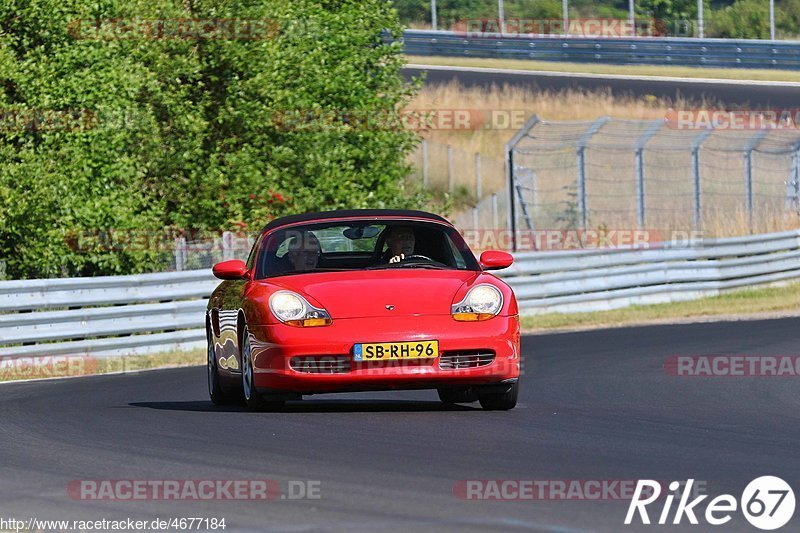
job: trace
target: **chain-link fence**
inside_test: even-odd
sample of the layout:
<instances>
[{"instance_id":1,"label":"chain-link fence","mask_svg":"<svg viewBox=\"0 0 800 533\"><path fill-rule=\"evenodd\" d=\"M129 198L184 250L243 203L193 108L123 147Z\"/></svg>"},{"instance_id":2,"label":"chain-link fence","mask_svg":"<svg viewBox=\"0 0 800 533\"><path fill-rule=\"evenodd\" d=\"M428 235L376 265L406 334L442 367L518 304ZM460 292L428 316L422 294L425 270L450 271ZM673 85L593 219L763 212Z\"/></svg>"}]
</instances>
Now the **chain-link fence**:
<instances>
[{"instance_id":1,"label":"chain-link fence","mask_svg":"<svg viewBox=\"0 0 800 533\"><path fill-rule=\"evenodd\" d=\"M503 160L489 157L476 152L472 152L449 145L434 143L424 139L409 156L414 172L411 178L421 182L427 190L437 193L450 193L459 203L473 205L496 191L506 188L506 178Z\"/></svg>"},{"instance_id":2,"label":"chain-link fence","mask_svg":"<svg viewBox=\"0 0 800 533\"><path fill-rule=\"evenodd\" d=\"M704 235L720 237L781 230L797 227L799 179L800 135L799 130L763 129L755 130L675 129L664 120L652 121L619 120L605 117L585 122L549 122L533 117L508 148L513 170L513 229L590 228L643 228L663 231L702 231Z\"/></svg>"},{"instance_id":3,"label":"chain-link fence","mask_svg":"<svg viewBox=\"0 0 800 533\"><path fill-rule=\"evenodd\" d=\"M226 231L212 238L188 240L184 237L175 238L174 262L167 266L166 271L180 271L211 268L215 264L222 261L233 259L247 260L254 241L254 236L247 234L239 234Z\"/></svg>"},{"instance_id":4,"label":"chain-link fence","mask_svg":"<svg viewBox=\"0 0 800 533\"><path fill-rule=\"evenodd\" d=\"M707 237L720 237L772 232L800 227L798 216L800 192L800 130L782 129L735 130L677 129L664 120L644 121L601 118L593 121L553 122L532 117L510 142L506 161L442 144L423 141L409 157L415 173L411 176L435 193L449 193L455 202L450 218L460 230L493 230L536 231L586 229L646 229L666 237L677 232L700 232ZM194 241L176 240L174 271L210 267L218 261L235 258L246 259L254 237L226 232L217 238ZM507 168L514 168L509 180Z\"/></svg>"}]
</instances>

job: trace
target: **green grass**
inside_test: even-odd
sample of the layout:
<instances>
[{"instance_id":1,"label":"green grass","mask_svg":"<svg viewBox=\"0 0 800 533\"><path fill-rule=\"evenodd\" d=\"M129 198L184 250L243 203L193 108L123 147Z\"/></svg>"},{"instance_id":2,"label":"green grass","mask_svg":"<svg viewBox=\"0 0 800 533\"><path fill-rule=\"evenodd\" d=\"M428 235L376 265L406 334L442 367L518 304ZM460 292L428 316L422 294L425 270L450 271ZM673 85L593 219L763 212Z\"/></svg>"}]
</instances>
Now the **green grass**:
<instances>
[{"instance_id":1,"label":"green grass","mask_svg":"<svg viewBox=\"0 0 800 533\"><path fill-rule=\"evenodd\" d=\"M800 314L800 283L794 282L783 286L739 290L712 297L682 302L648 305L632 306L616 310L568 314L562 313L554 313L522 317L522 327L525 332L543 332L555 330L599 328L699 320L715 318L733 319L751 317Z\"/></svg>"},{"instance_id":2,"label":"green grass","mask_svg":"<svg viewBox=\"0 0 800 533\"><path fill-rule=\"evenodd\" d=\"M122 372L132 372L160 368L203 365L206 363L206 351L202 349L191 351L177 351L157 354L122 357L99 358L72 356L62 356L40 357L33 361L29 358L22 358L15 360L4 360L0 366L0 382L32 379L83 376Z\"/></svg>"},{"instance_id":3,"label":"green grass","mask_svg":"<svg viewBox=\"0 0 800 533\"><path fill-rule=\"evenodd\" d=\"M407 62L413 64L492 68L558 72L629 75L663 77L705 78L743 80L800 82L800 71L792 71L765 69L734 69L669 66L629 65L611 65L591 63L575 63L504 59L419 56L407 56Z\"/></svg>"}]
</instances>

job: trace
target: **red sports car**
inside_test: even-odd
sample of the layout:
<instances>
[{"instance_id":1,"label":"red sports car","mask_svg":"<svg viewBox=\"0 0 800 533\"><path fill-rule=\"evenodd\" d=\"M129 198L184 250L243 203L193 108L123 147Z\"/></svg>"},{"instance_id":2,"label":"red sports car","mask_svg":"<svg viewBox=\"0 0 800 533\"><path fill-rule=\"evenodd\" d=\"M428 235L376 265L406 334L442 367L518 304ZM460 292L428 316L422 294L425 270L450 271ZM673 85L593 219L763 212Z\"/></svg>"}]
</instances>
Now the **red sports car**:
<instances>
[{"instance_id":1,"label":"red sports car","mask_svg":"<svg viewBox=\"0 0 800 533\"><path fill-rule=\"evenodd\" d=\"M224 280L213 293L208 304L206 322L208 341L208 387L215 405L243 401L254 410L311 394L351 391L414 389L436 389L443 403L479 402L484 409L505 410L515 407L519 391L520 333L517 304L512 290L501 280L485 271L510 267L513 256L501 251L485 251L478 262L456 229L442 217L425 212L406 210L354 210L304 214L280 218L268 224L258 236L246 263L237 259L214 265L214 276Z\"/></svg>"}]
</instances>

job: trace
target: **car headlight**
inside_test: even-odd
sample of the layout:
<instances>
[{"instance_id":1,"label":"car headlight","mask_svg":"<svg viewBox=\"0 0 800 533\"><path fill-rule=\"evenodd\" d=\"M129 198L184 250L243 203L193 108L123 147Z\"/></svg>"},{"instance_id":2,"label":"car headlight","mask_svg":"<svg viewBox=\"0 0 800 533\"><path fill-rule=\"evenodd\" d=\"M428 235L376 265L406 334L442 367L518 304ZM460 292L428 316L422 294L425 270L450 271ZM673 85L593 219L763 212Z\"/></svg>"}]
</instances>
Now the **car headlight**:
<instances>
[{"instance_id":1,"label":"car headlight","mask_svg":"<svg viewBox=\"0 0 800 533\"><path fill-rule=\"evenodd\" d=\"M332 323L331 317L326 310L315 307L299 294L289 291L278 291L270 296L269 305L272 314L280 321L291 326L304 327L324 326Z\"/></svg>"},{"instance_id":2,"label":"car headlight","mask_svg":"<svg viewBox=\"0 0 800 533\"><path fill-rule=\"evenodd\" d=\"M451 313L454 319L458 321L475 321L486 320L495 316L499 313L503 305L503 297L501 292L494 286L487 284L482 284L474 287L468 292L462 301L453 305L451 309Z\"/></svg>"}]
</instances>

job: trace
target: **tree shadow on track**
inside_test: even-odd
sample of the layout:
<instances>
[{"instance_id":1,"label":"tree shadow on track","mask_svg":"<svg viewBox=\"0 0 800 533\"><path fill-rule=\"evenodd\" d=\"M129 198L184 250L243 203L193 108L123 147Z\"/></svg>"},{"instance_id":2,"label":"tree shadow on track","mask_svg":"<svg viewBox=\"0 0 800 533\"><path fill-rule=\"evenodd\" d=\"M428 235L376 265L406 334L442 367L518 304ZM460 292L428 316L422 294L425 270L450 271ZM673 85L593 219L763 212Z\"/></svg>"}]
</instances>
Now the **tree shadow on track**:
<instances>
[{"instance_id":1,"label":"tree shadow on track","mask_svg":"<svg viewBox=\"0 0 800 533\"><path fill-rule=\"evenodd\" d=\"M374 412L432 412L455 411L480 411L480 407L468 405L449 405L437 401L367 400L305 400L287 402L285 406L265 409L261 412L289 413ZM201 412L250 412L245 406L215 406L209 401L177 401L163 402L136 402L127 404L133 407L147 408L161 410Z\"/></svg>"}]
</instances>

